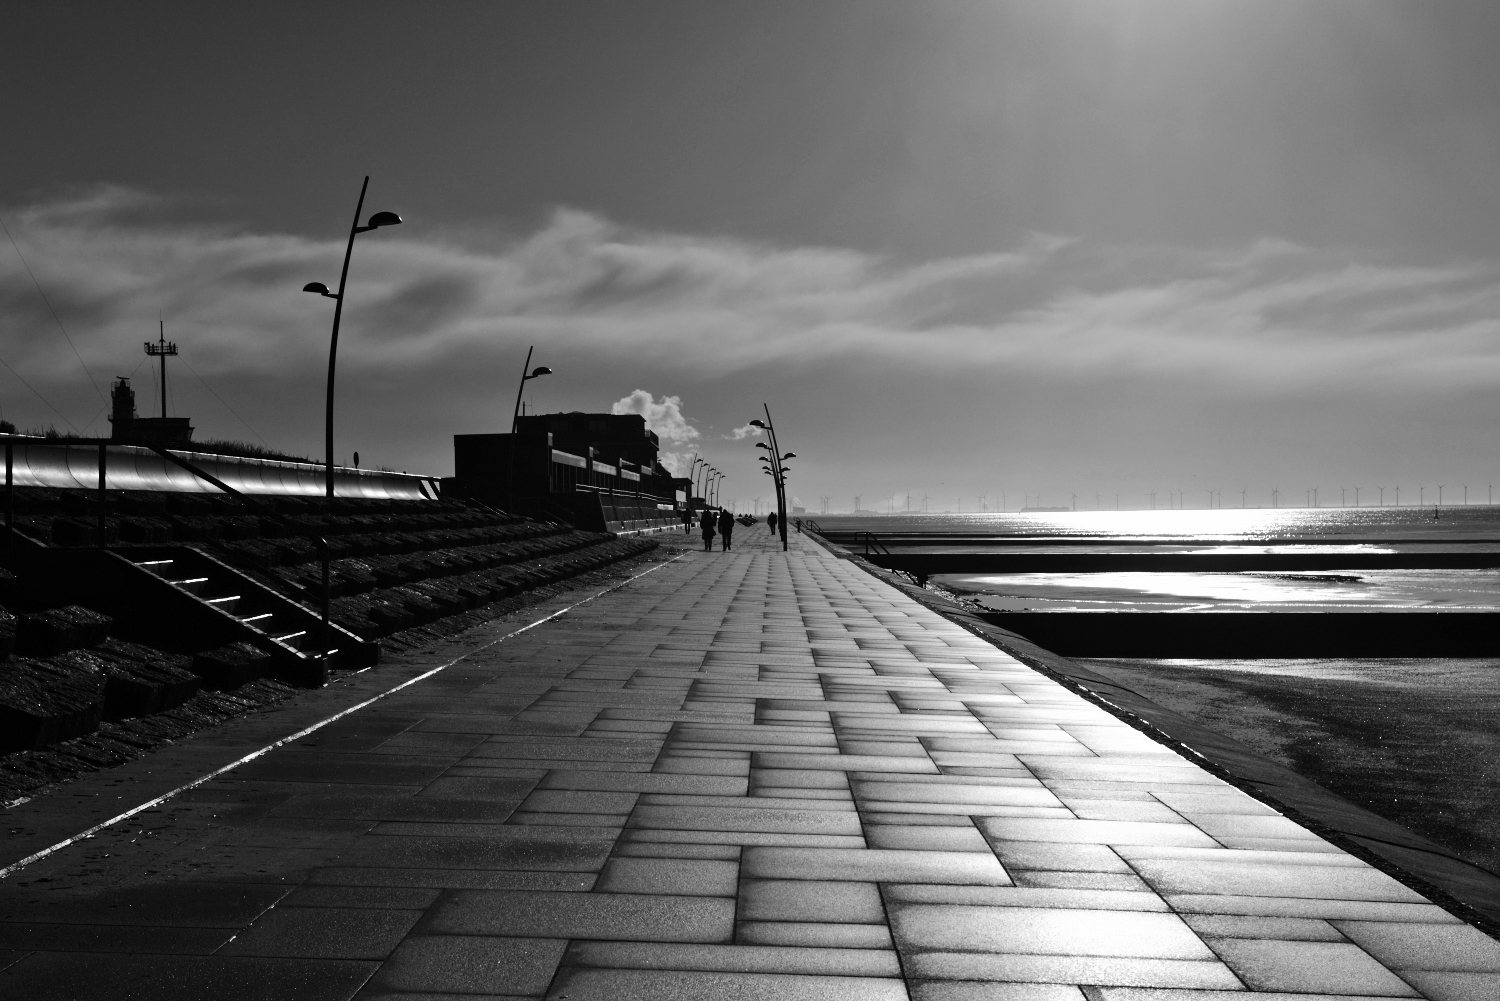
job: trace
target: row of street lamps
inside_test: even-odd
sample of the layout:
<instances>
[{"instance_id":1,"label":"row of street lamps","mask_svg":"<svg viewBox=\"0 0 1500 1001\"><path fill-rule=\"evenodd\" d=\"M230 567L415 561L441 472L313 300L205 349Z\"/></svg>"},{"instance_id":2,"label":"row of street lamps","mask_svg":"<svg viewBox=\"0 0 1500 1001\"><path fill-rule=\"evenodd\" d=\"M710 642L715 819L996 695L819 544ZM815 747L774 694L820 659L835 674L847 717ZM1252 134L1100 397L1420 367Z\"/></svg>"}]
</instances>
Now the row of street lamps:
<instances>
[{"instance_id":1,"label":"row of street lamps","mask_svg":"<svg viewBox=\"0 0 1500 1001\"><path fill-rule=\"evenodd\" d=\"M695 454L690 464L690 478L692 482L692 491L689 498L689 506L693 496L702 496L705 500L705 507L717 507L718 486L724 475ZM703 481L700 487L700 475Z\"/></svg>"}]
</instances>

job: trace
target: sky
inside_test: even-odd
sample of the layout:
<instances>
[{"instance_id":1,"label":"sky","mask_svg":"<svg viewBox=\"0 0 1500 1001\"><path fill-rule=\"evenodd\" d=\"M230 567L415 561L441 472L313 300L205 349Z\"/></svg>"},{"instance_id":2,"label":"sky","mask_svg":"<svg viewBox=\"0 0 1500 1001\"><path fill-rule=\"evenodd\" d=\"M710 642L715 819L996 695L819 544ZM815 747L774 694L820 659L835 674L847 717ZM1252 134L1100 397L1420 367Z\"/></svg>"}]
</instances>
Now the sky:
<instances>
[{"instance_id":1,"label":"sky","mask_svg":"<svg viewBox=\"0 0 1500 1001\"><path fill-rule=\"evenodd\" d=\"M769 408L791 460L790 491L810 509L961 504L1142 506L1175 490L1200 508L1219 490L1228 506L1355 487L1468 483L1478 499L1500 468L1500 60L1500 5L1485 2L1353 0L874 0L243 4L11 4L0 50L0 411L19 426L107 433L102 401L114 376L130 376L146 416L156 393L141 345L163 324L183 353L169 375L172 412L193 418L199 437L233 437L320 459L331 302L299 291L310 280L335 285L361 179L371 176L366 212L396 210L406 222L356 238L339 351L335 458L436 474L452 472L452 434L505 430L527 348L556 374L528 383L528 408L646 413L673 458L701 454L727 475L720 494L744 507L771 494L744 426Z\"/></svg>"}]
</instances>

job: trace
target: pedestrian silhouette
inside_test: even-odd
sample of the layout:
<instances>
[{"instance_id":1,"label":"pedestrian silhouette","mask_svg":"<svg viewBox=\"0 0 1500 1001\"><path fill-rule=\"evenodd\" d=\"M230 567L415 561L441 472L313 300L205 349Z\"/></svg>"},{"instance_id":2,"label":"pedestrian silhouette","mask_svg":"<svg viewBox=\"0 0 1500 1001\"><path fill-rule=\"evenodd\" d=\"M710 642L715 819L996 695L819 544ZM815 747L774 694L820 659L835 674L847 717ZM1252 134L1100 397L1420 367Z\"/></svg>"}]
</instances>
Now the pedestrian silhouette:
<instances>
[{"instance_id":1,"label":"pedestrian silhouette","mask_svg":"<svg viewBox=\"0 0 1500 1001\"><path fill-rule=\"evenodd\" d=\"M731 548L731 538L735 522L732 513L726 509L720 512L717 523L718 528L721 538L721 549L728 552Z\"/></svg>"},{"instance_id":2,"label":"pedestrian silhouette","mask_svg":"<svg viewBox=\"0 0 1500 1001\"><path fill-rule=\"evenodd\" d=\"M700 525L704 547L704 551L711 551L717 520L711 510L705 509L700 519Z\"/></svg>"},{"instance_id":3,"label":"pedestrian silhouette","mask_svg":"<svg viewBox=\"0 0 1500 1001\"><path fill-rule=\"evenodd\" d=\"M770 533L775 535L778 522L778 514L772 511L767 517L767 523Z\"/></svg>"}]
</instances>

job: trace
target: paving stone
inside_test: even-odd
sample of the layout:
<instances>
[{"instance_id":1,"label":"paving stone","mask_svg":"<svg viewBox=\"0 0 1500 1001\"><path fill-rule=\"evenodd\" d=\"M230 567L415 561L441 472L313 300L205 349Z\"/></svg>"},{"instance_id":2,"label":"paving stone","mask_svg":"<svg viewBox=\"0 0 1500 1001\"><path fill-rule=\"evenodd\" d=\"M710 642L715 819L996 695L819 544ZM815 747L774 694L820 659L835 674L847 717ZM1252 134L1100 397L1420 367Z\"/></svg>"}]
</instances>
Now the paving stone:
<instances>
[{"instance_id":1,"label":"paving stone","mask_svg":"<svg viewBox=\"0 0 1500 1001\"><path fill-rule=\"evenodd\" d=\"M1402 977L1433 1001L1491 1001L1500 991L1500 983L1493 974L1416 970L1402 971Z\"/></svg>"},{"instance_id":2,"label":"paving stone","mask_svg":"<svg viewBox=\"0 0 1500 1001\"><path fill-rule=\"evenodd\" d=\"M0 922L63 923L223 928L243 928L291 891L289 886L182 881L63 895L12 887L0 892Z\"/></svg>"},{"instance_id":3,"label":"paving stone","mask_svg":"<svg viewBox=\"0 0 1500 1001\"><path fill-rule=\"evenodd\" d=\"M1216 847L1218 842L1188 823L1145 823L1114 821L987 817L976 823L986 835L994 839L1032 841L1049 841L1072 844L1168 845L1190 847Z\"/></svg>"},{"instance_id":4,"label":"paving stone","mask_svg":"<svg viewBox=\"0 0 1500 1001\"><path fill-rule=\"evenodd\" d=\"M910 986L912 1001L1086 1001L1082 989L1076 986L1059 984L983 983L952 981L918 981Z\"/></svg>"},{"instance_id":5,"label":"paving stone","mask_svg":"<svg viewBox=\"0 0 1500 1001\"><path fill-rule=\"evenodd\" d=\"M1219 893L1231 895L1261 895L1281 897L1306 897L1343 900L1368 900L1417 903L1425 900L1420 895L1373 868L1323 867L1310 865L1280 866L1258 862L1207 862L1154 859L1138 859L1132 861L1138 873L1161 893Z\"/></svg>"},{"instance_id":6,"label":"paving stone","mask_svg":"<svg viewBox=\"0 0 1500 1001\"><path fill-rule=\"evenodd\" d=\"M572 1001L618 1001L623 998L648 998L654 1001L784 1001L793 997L799 1001L908 1001L909 995L901 979L845 976L805 976L781 974L736 974L672 971L562 969L551 996Z\"/></svg>"},{"instance_id":7,"label":"paving stone","mask_svg":"<svg viewBox=\"0 0 1500 1001\"><path fill-rule=\"evenodd\" d=\"M906 976L927 979L982 980L1075 984L1205 988L1221 990L1238 990L1242 984L1227 967L1217 962L1167 959L1104 957L1069 955L923 952L903 957Z\"/></svg>"},{"instance_id":8,"label":"paving stone","mask_svg":"<svg viewBox=\"0 0 1500 1001\"><path fill-rule=\"evenodd\" d=\"M1156 893L1089 889L1024 887L947 886L924 884L889 885L886 889L887 897L893 901L916 903L1035 908L1053 908L1069 911L1076 909L1141 911L1168 911L1168 905Z\"/></svg>"},{"instance_id":9,"label":"paving stone","mask_svg":"<svg viewBox=\"0 0 1500 1001\"><path fill-rule=\"evenodd\" d=\"M198 957L151 955L117 955L38 951L27 956L0 973L7 996L35 1001L77 1001L81 998L108 998L112 1001L202 1001L206 997L221 1001L263 1001L268 998L296 1001L351 997L378 967L372 962L236 957Z\"/></svg>"},{"instance_id":10,"label":"paving stone","mask_svg":"<svg viewBox=\"0 0 1500 1001\"><path fill-rule=\"evenodd\" d=\"M840 882L805 880L786 881L741 879L738 914L741 920L885 924L885 909L876 885L870 882Z\"/></svg>"},{"instance_id":11,"label":"paving stone","mask_svg":"<svg viewBox=\"0 0 1500 1001\"><path fill-rule=\"evenodd\" d=\"M891 914L892 933L902 949L1088 956L1108 956L1196 960L1214 960L1214 954L1176 914L1111 910L909 904L896 903Z\"/></svg>"},{"instance_id":12,"label":"paving stone","mask_svg":"<svg viewBox=\"0 0 1500 1001\"><path fill-rule=\"evenodd\" d=\"M420 935L407 938L380 968L370 985L373 990L464 994L505 992L509 994L540 995L550 983L567 943L543 938L516 938L449 935Z\"/></svg>"},{"instance_id":13,"label":"paving stone","mask_svg":"<svg viewBox=\"0 0 1500 1001\"><path fill-rule=\"evenodd\" d=\"M1267 991L1300 990L1408 997L1421 995L1360 947L1347 943L1269 940L1263 939L1221 939L1214 942L1215 951L1246 985L1253 989Z\"/></svg>"},{"instance_id":14,"label":"paving stone","mask_svg":"<svg viewBox=\"0 0 1500 1001\"><path fill-rule=\"evenodd\" d=\"M751 847L742 854L742 874L745 878L872 881L883 882L929 882L942 884L1007 885L1010 879L994 856L971 852L912 851L881 849L834 849L767 847Z\"/></svg>"},{"instance_id":15,"label":"paving stone","mask_svg":"<svg viewBox=\"0 0 1500 1001\"><path fill-rule=\"evenodd\" d=\"M755 806L739 807L709 807L640 805L631 816L629 826L633 828L759 832L797 834L859 836L862 831L858 816L852 811L835 811L800 808L776 809Z\"/></svg>"},{"instance_id":16,"label":"paving stone","mask_svg":"<svg viewBox=\"0 0 1500 1001\"><path fill-rule=\"evenodd\" d=\"M1179 913L1239 914L1278 917L1301 917L1334 920L1338 919L1446 924L1461 923L1446 911L1430 903L1404 903L1375 900L1353 900L1263 895L1187 894L1165 893L1161 898Z\"/></svg>"},{"instance_id":17,"label":"paving stone","mask_svg":"<svg viewBox=\"0 0 1500 1001\"><path fill-rule=\"evenodd\" d=\"M563 789L647 793L669 793L722 796L742 796L746 794L748 782L743 778L706 775L673 774L660 772L632 773L577 771L552 771L538 784L538 788L549 790Z\"/></svg>"},{"instance_id":18,"label":"paving stone","mask_svg":"<svg viewBox=\"0 0 1500 1001\"><path fill-rule=\"evenodd\" d=\"M595 872L459 869L439 868L331 867L314 870L308 877L308 885L375 887L465 889L525 889L529 890L586 891L592 888L597 877Z\"/></svg>"},{"instance_id":19,"label":"paving stone","mask_svg":"<svg viewBox=\"0 0 1500 1001\"><path fill-rule=\"evenodd\" d=\"M1466 925L1403 924L1388 922L1336 921L1333 926L1381 962L1393 968L1500 974L1500 943L1477 929Z\"/></svg>"},{"instance_id":20,"label":"paving stone","mask_svg":"<svg viewBox=\"0 0 1500 1001\"><path fill-rule=\"evenodd\" d=\"M303 906L269 911L220 950L221 955L265 956L269 957L384 960L423 914L422 910L314 907Z\"/></svg>"},{"instance_id":21,"label":"paving stone","mask_svg":"<svg viewBox=\"0 0 1500 1001\"><path fill-rule=\"evenodd\" d=\"M293 907L319 907L423 910L437 900L440 891L430 888L362 886L313 885L309 883L298 888L277 903L277 909Z\"/></svg>"},{"instance_id":22,"label":"paving stone","mask_svg":"<svg viewBox=\"0 0 1500 1001\"><path fill-rule=\"evenodd\" d=\"M865 977L894 977L901 974L895 951L874 949L819 948L761 945L685 945L632 942L580 942L570 946L563 962L570 967L601 967L611 969L658 969L752 973L802 974Z\"/></svg>"},{"instance_id":23,"label":"paving stone","mask_svg":"<svg viewBox=\"0 0 1500 1001\"><path fill-rule=\"evenodd\" d=\"M889 930L884 924L861 924L817 922L759 921L741 921L736 928L736 941L743 944L840 948L892 949L893 945Z\"/></svg>"},{"instance_id":24,"label":"paving stone","mask_svg":"<svg viewBox=\"0 0 1500 1001\"><path fill-rule=\"evenodd\" d=\"M866 827L865 839L871 848L905 850L991 852L989 845L981 833L972 825L951 827L875 825Z\"/></svg>"},{"instance_id":25,"label":"paving stone","mask_svg":"<svg viewBox=\"0 0 1500 1001\"><path fill-rule=\"evenodd\" d=\"M556 893L513 891L453 891L432 908L417 931L423 934L448 934L526 936L565 939L615 939L641 941L724 943L732 941L735 915L734 901L730 898L606 893Z\"/></svg>"},{"instance_id":26,"label":"paving stone","mask_svg":"<svg viewBox=\"0 0 1500 1001\"><path fill-rule=\"evenodd\" d=\"M623 893L654 893L658 894L733 897L737 890L739 864L734 861L617 857L607 863L595 887L600 892Z\"/></svg>"},{"instance_id":27,"label":"paving stone","mask_svg":"<svg viewBox=\"0 0 1500 1001\"><path fill-rule=\"evenodd\" d=\"M167 926L86 924L82 923L52 924L2 922L0 926L0 948L17 960L34 950L49 950L74 953L106 952L119 953L211 955L234 937L235 932L228 928L188 928ZM5 984L0 976L0 988Z\"/></svg>"}]
</instances>

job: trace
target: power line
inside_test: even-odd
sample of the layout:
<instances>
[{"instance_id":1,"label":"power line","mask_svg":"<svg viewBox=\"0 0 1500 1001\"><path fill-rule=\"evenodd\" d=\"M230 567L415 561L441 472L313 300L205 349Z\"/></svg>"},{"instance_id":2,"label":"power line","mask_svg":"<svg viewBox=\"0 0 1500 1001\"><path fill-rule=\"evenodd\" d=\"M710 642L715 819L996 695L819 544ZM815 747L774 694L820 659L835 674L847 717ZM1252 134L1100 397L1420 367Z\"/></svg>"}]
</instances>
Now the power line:
<instances>
[{"instance_id":1,"label":"power line","mask_svg":"<svg viewBox=\"0 0 1500 1001\"><path fill-rule=\"evenodd\" d=\"M59 329L77 358L101 400L107 408L108 403L82 358L61 320L31 269L9 229L0 217L0 229L3 229L42 299L47 306Z\"/></svg>"},{"instance_id":2,"label":"power line","mask_svg":"<svg viewBox=\"0 0 1500 1001\"><path fill-rule=\"evenodd\" d=\"M79 429L59 411L13 368L1 358L0 363L9 371L39 399L71 428L77 433Z\"/></svg>"},{"instance_id":3,"label":"power line","mask_svg":"<svg viewBox=\"0 0 1500 1001\"><path fill-rule=\"evenodd\" d=\"M192 367L184 356L179 356L179 361L188 367L190 371L206 389L248 429L268 448L271 447L267 441L225 401L206 382Z\"/></svg>"}]
</instances>

